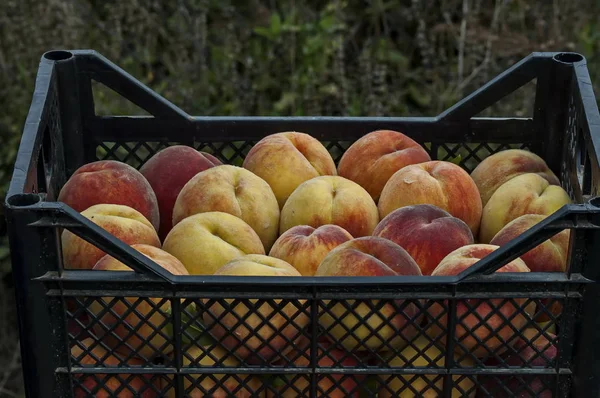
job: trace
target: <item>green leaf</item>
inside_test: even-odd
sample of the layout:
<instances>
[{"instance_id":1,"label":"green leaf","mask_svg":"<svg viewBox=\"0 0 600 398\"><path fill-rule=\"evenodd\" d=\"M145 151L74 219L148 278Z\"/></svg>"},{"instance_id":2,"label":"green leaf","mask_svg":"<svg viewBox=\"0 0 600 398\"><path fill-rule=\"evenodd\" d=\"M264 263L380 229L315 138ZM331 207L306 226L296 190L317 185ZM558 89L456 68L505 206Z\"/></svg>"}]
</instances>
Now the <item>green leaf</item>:
<instances>
[{"instance_id":1,"label":"green leaf","mask_svg":"<svg viewBox=\"0 0 600 398\"><path fill-rule=\"evenodd\" d=\"M447 161L455 164L460 166L461 160L462 162L462 158L461 154L458 154L457 156L447 159Z\"/></svg>"},{"instance_id":2,"label":"green leaf","mask_svg":"<svg viewBox=\"0 0 600 398\"><path fill-rule=\"evenodd\" d=\"M421 89L412 84L410 84L408 88L408 97L413 101L419 106L425 108L429 106L431 102L431 95L426 93Z\"/></svg>"},{"instance_id":3,"label":"green leaf","mask_svg":"<svg viewBox=\"0 0 600 398\"><path fill-rule=\"evenodd\" d=\"M255 27L253 31L256 34L269 39L272 37L271 30L265 27L262 27L258 26L260 27Z\"/></svg>"},{"instance_id":4,"label":"green leaf","mask_svg":"<svg viewBox=\"0 0 600 398\"><path fill-rule=\"evenodd\" d=\"M319 25L322 30L329 31L334 27L336 23L336 19L333 15L329 15L324 17L319 21Z\"/></svg>"},{"instance_id":5,"label":"green leaf","mask_svg":"<svg viewBox=\"0 0 600 398\"><path fill-rule=\"evenodd\" d=\"M270 21L271 25L271 31L272 35L276 37L280 34L281 30L281 20L280 16L276 13L272 13Z\"/></svg>"},{"instance_id":6,"label":"green leaf","mask_svg":"<svg viewBox=\"0 0 600 398\"><path fill-rule=\"evenodd\" d=\"M282 112L292 106L296 100L297 96L297 94L292 92L285 92L287 93L283 93L282 97L274 104L274 107L277 112Z\"/></svg>"},{"instance_id":7,"label":"green leaf","mask_svg":"<svg viewBox=\"0 0 600 398\"><path fill-rule=\"evenodd\" d=\"M10 253L8 246L5 246L4 243L6 242L2 242L3 244L4 245L0 246L0 260L4 260L4 259L9 257Z\"/></svg>"}]
</instances>

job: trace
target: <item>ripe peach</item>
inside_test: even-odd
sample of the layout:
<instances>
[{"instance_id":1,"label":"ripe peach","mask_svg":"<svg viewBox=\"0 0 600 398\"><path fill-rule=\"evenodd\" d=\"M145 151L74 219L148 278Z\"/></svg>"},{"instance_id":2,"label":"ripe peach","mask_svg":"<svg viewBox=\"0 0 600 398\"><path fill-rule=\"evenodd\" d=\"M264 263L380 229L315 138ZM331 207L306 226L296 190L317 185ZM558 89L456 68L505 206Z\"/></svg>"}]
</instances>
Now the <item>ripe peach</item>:
<instances>
[{"instance_id":1,"label":"ripe peach","mask_svg":"<svg viewBox=\"0 0 600 398\"><path fill-rule=\"evenodd\" d=\"M543 333L534 328L528 328L522 332L522 336L518 338L512 349L502 355L502 362L495 359L486 361L485 366L497 366L503 364L520 368L553 368L558 354L558 341L556 335L548 332ZM520 377L498 375L494 377L490 376L481 376L480 392L482 396L487 396L491 393L494 397L503 398L515 395L521 398L552 398L553 380L551 375L535 375L530 376L524 375Z\"/></svg>"},{"instance_id":2,"label":"ripe peach","mask_svg":"<svg viewBox=\"0 0 600 398\"><path fill-rule=\"evenodd\" d=\"M491 197L498 188L506 182L517 176L528 173L534 173L547 180L550 185L560 185L559 179L548 167L545 161L537 155L529 151L518 149L509 149L494 154L486 158L472 171L471 176L478 188L481 195L482 206L485 206Z\"/></svg>"},{"instance_id":3,"label":"ripe peach","mask_svg":"<svg viewBox=\"0 0 600 398\"><path fill-rule=\"evenodd\" d=\"M173 227L163 244L163 249L179 259L191 275L211 275L229 261L247 254L265 254L264 248L258 235L249 225L239 218L225 212L208 212L196 214L186 218Z\"/></svg>"},{"instance_id":4,"label":"ripe peach","mask_svg":"<svg viewBox=\"0 0 600 398\"><path fill-rule=\"evenodd\" d=\"M128 245L136 244L146 244L160 248L160 241L156 231L148 220L139 212L127 206L110 204L99 204L90 207L82 212L81 214L108 232ZM89 270L107 253L65 229L62 234L63 265L65 269L84 269Z\"/></svg>"},{"instance_id":5,"label":"ripe peach","mask_svg":"<svg viewBox=\"0 0 600 398\"><path fill-rule=\"evenodd\" d=\"M243 167L251 171L266 181L272 188L281 209L292 192L302 183L312 178L325 175L336 175L337 173L334 161L325 147L315 138L307 134L298 132L282 132L266 136L251 148L243 163Z\"/></svg>"},{"instance_id":6,"label":"ripe peach","mask_svg":"<svg viewBox=\"0 0 600 398\"><path fill-rule=\"evenodd\" d=\"M109 204L126 205L138 211L148 219L157 231L160 223L160 215L156 196L149 182L139 171L125 163L111 160L105 160L86 164L77 169L62 188L57 200L63 202L75 210L81 212L94 205L101 204Z\"/></svg>"},{"instance_id":7,"label":"ripe peach","mask_svg":"<svg viewBox=\"0 0 600 398\"><path fill-rule=\"evenodd\" d=\"M282 299L274 299L274 305L254 299L249 299L250 305L242 302L234 303L234 299L226 299L228 307L223 306L219 300L209 305L203 316L205 326L211 333L224 347L233 352L240 358L252 361L256 358L250 358L251 355L256 355L259 362L262 362L261 358L268 361L292 348L295 340L302 336L302 329L308 324L309 318L307 312L290 302L280 308ZM282 260L263 255L248 255L232 260L216 271L214 275L257 276L281 276L292 277L301 275L294 267ZM249 335L250 337L242 344Z\"/></svg>"},{"instance_id":8,"label":"ripe peach","mask_svg":"<svg viewBox=\"0 0 600 398\"><path fill-rule=\"evenodd\" d=\"M500 230L511 221L522 215L531 214L550 215L566 204L570 203L570 199L567 193L562 187L549 184L547 180L536 174L529 173L515 177L499 187L491 197L483 210L481 221L480 239L481 243L489 243Z\"/></svg>"},{"instance_id":9,"label":"ripe peach","mask_svg":"<svg viewBox=\"0 0 600 398\"><path fill-rule=\"evenodd\" d=\"M567 267L570 238L570 229L565 229L522 255L520 257L526 264L532 272L565 272ZM527 214L517 218L510 222L501 230L497 233L490 243L494 245L503 246L519 236L524 232L547 217L546 215L532 214ZM562 312L562 306L560 302L556 301L551 305L549 300L542 300L542 304L547 308L545 309L557 317ZM550 320L548 314L542 310L538 308L539 314L536 319L537 322L544 322Z\"/></svg>"},{"instance_id":10,"label":"ripe peach","mask_svg":"<svg viewBox=\"0 0 600 398\"><path fill-rule=\"evenodd\" d=\"M191 398L200 398L209 396L213 398L222 398L234 396L241 398L247 398L256 396L261 387L260 380L251 375L220 374L206 373L204 374L192 374L184 375L183 384L184 389L183 396ZM218 345L213 347L208 352L206 347L202 347L195 344L185 349L183 356L183 368L197 367L231 368L240 366L239 361L235 357L230 355L224 348ZM175 387L166 388L166 398L175 398L176 394ZM163 390L166 386L166 383L164 383Z\"/></svg>"},{"instance_id":11,"label":"ripe peach","mask_svg":"<svg viewBox=\"0 0 600 398\"><path fill-rule=\"evenodd\" d=\"M417 329L413 326L404 326L419 324L421 316L416 303L406 303L402 300L392 300L382 303L378 300L366 300L349 310L342 304L331 304L329 300L323 300L328 310L322 309L318 321L327 332L330 340L340 342L348 350L355 351L366 350L381 351L388 347L401 348L416 335ZM351 240L338 246L327 255L317 269L316 276L377 276L422 275L418 265L402 247L384 238L370 236ZM350 306L354 300L345 300ZM353 330L349 335L346 329Z\"/></svg>"},{"instance_id":12,"label":"ripe peach","mask_svg":"<svg viewBox=\"0 0 600 398\"><path fill-rule=\"evenodd\" d=\"M355 182L338 176L324 176L314 178L303 183L291 194L281 212L280 225L280 233L282 234L292 227L299 225L308 225L316 228L323 225L330 224L338 225L355 237L360 237L370 235L379 221L377 207L367 191Z\"/></svg>"},{"instance_id":13,"label":"ripe peach","mask_svg":"<svg viewBox=\"0 0 600 398\"><path fill-rule=\"evenodd\" d=\"M465 350L477 358L486 357L493 352L504 349L506 344L514 335L516 330L523 328L530 319L529 315L530 307L525 308L526 298L513 298L514 303L500 298L494 298L490 297L485 299L464 299L457 302L456 314L457 322L454 335L459 342L456 348L458 352ZM433 276L444 276L457 275L497 249L498 246L483 244L474 244L462 247L448 254L431 274ZM439 316L445 311L439 303L433 303L428 310L432 319L439 318L437 323L433 323L429 329L433 336L446 335L447 316ZM530 272L529 267L518 257L495 272ZM446 299L444 305L447 309L449 304ZM504 321L511 318L510 323ZM477 338L484 343L479 344Z\"/></svg>"},{"instance_id":14,"label":"ripe peach","mask_svg":"<svg viewBox=\"0 0 600 398\"><path fill-rule=\"evenodd\" d=\"M452 216L447 212L436 206L425 204L402 207L388 214L378 225L372 235L388 239L396 243L405 249L418 264L423 275L430 275L444 257L451 252L460 247L474 243L472 232L465 222Z\"/></svg>"},{"instance_id":15,"label":"ripe peach","mask_svg":"<svg viewBox=\"0 0 600 398\"><path fill-rule=\"evenodd\" d=\"M218 211L228 213L240 218L253 228L260 238L266 251L270 249L277 238L278 234L280 211L277 200L270 187L265 181L250 171L240 167L229 165L222 165L200 172L185 185L177 198L173 211L173 224L175 225L183 219L194 214L213 211Z\"/></svg>"},{"instance_id":16,"label":"ripe peach","mask_svg":"<svg viewBox=\"0 0 600 398\"><path fill-rule=\"evenodd\" d=\"M288 230L279 237L271 249L270 256L284 260L293 266L304 276L313 276L324 257L334 248L340 244L353 239L352 235L342 228L336 225L327 224L316 228L306 225L298 225Z\"/></svg>"},{"instance_id":17,"label":"ripe peach","mask_svg":"<svg viewBox=\"0 0 600 398\"><path fill-rule=\"evenodd\" d=\"M467 172L460 167L450 162L442 161L432 161L406 166L395 173L386 184L382 191L378 205L380 217L383 218L396 209L406 206L420 204L430 204L439 207L452 215L464 221L475 235L478 231L482 212L481 199L476 185Z\"/></svg>"},{"instance_id":18,"label":"ripe peach","mask_svg":"<svg viewBox=\"0 0 600 398\"><path fill-rule=\"evenodd\" d=\"M150 298L138 303L139 297L127 297L113 303L114 297L106 297L93 302L89 308L95 319L101 322L95 324L96 335L117 352L128 356L132 350L140 356L150 361L154 355L174 349L163 336L168 334L167 329L169 325L162 326L167 319L171 306L169 300L161 298ZM131 247L143 254L174 275L188 275L189 273L180 261L168 253L158 248L142 244L135 244ZM93 270L120 271L132 271L128 266L111 256L107 254L94 266ZM109 313L105 308L111 308ZM128 310L133 307L135 311Z\"/></svg>"},{"instance_id":19,"label":"ripe peach","mask_svg":"<svg viewBox=\"0 0 600 398\"><path fill-rule=\"evenodd\" d=\"M382 190L386 183L395 172L408 165L430 161L430 157L423 147L413 140L402 133L390 130L377 130L367 134L352 144L343 155L338 166L338 175L349 179L359 184L372 196L373 200L377 202Z\"/></svg>"},{"instance_id":20,"label":"ripe peach","mask_svg":"<svg viewBox=\"0 0 600 398\"><path fill-rule=\"evenodd\" d=\"M529 251L520 256L532 272L563 272L566 270L570 236L570 229L565 229ZM526 214L516 218L507 224L495 235L489 244L500 246L505 245L547 217L546 215L534 214Z\"/></svg>"},{"instance_id":21,"label":"ripe peach","mask_svg":"<svg viewBox=\"0 0 600 398\"><path fill-rule=\"evenodd\" d=\"M359 398L360 394L360 383L364 380L364 376L353 374L333 374L321 374L317 382L317 395L334 398L353 397ZM325 343L325 347L316 349L318 358L317 363L317 368L351 368L358 367L359 363L356 359L342 350L332 347ZM267 391L267 398L276 397L290 398L310 395L310 374L299 374L297 379L295 375L287 376L282 376L286 384L276 389L276 395L270 390ZM303 348L304 355L299 355L293 364L296 367L310 367L310 347L304 346Z\"/></svg>"},{"instance_id":22,"label":"ripe peach","mask_svg":"<svg viewBox=\"0 0 600 398\"><path fill-rule=\"evenodd\" d=\"M434 398L440 396L444 388L444 378L437 374L393 374L381 376L386 382L379 391L378 397L384 398L391 397L421 397ZM419 336L406 347L402 351L399 356L390 356L387 365L393 368L417 368L421 367L438 368L443 368L445 363L445 353L434 343L424 336ZM454 386L451 393L451 397L474 397L476 391L473 380L467 377L457 375L453 377ZM456 354L454 360L459 361L462 367L473 367L474 361L468 359L461 360Z\"/></svg>"},{"instance_id":23,"label":"ripe peach","mask_svg":"<svg viewBox=\"0 0 600 398\"><path fill-rule=\"evenodd\" d=\"M158 397L159 386L158 379L149 374L139 374L131 377L124 368L122 374L104 374L100 372L93 374L73 374L74 382L74 397L79 398L93 396L97 398L117 397L122 398L131 398L135 397L148 398ZM116 354L108 352L91 338L87 338L80 343L73 345L71 349L71 356L74 367L101 367L105 368L124 367L144 367L144 362L136 358L132 358L126 361Z\"/></svg>"},{"instance_id":24,"label":"ripe peach","mask_svg":"<svg viewBox=\"0 0 600 398\"><path fill-rule=\"evenodd\" d=\"M198 173L215 166L222 164L216 157L207 153L198 151L191 147L183 145L174 145L161 150L149 159L140 169L141 174L146 178L154 191L156 195L160 214L160 221L159 236L162 241L172 228L172 214L176 199L183 186L193 177Z\"/></svg>"}]
</instances>

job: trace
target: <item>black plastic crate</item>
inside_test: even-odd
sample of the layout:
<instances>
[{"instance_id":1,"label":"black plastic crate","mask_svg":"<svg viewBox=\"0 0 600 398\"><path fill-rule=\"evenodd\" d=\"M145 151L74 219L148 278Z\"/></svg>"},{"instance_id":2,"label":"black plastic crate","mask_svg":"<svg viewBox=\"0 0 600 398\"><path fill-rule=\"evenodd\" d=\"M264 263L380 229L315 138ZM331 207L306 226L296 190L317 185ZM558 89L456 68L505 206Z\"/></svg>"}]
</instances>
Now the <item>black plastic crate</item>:
<instances>
[{"instance_id":1,"label":"black plastic crate","mask_svg":"<svg viewBox=\"0 0 600 398\"><path fill-rule=\"evenodd\" d=\"M43 55L6 203L27 396L71 396L74 392L95 394L104 389L120 396L192 396L276 396L284 389L289 396L420 396L428 386L430 396L600 396L600 317L598 313L600 266L600 117L584 57L574 53L533 53L436 118L348 117L191 117L94 51L50 51ZM308 133L324 142L336 161L353 141L375 129L399 130L424 145L433 159L456 159L469 172L486 156L507 148L525 148L544 157L574 201L456 277L286 278L191 276L173 276L56 199L61 186L79 165L99 159L117 159L138 167L161 148L177 143L211 152L227 163L239 164L253 143L271 133L292 130ZM500 350L510 350L525 328L515 330L509 341L486 340L485 334L465 336L460 331L466 316L477 317L477 306L491 306L501 328L511 328L519 317L534 335L548 337L548 347L529 344L536 356L512 366L500 357ZM493 274L497 269L565 228L572 229L567 273ZM124 262L137 272L75 271L62 268L60 233L66 228ZM205 331L212 324L229 325L225 316L236 319L242 327L257 319L267 325L279 316L285 321L268 338L240 341L256 351L248 360L238 358L239 350L225 348ZM536 84L533 118L477 118L479 113L534 79ZM153 115L136 117L96 116L91 82L100 82ZM139 320L121 336L107 321L118 303ZM358 344L370 341L377 350L353 351L340 345L345 335ZM546 313L550 321L545 325L535 324L524 308ZM396 336L415 337L402 352L390 343ZM156 339L134 338L142 327L149 327ZM255 353L260 347L276 352L277 362ZM494 361L483 361L472 354L482 351ZM318 321L332 313L333 327ZM339 336L336 344L325 343L328 334ZM559 317L549 310L556 304L563 307ZM338 321L355 318L356 329ZM284 354L280 346L304 347ZM417 364L414 352L427 353ZM390 319L392 315L403 319L397 324ZM513 309L504 316L500 309ZM401 359L389 361L388 354Z\"/></svg>"}]
</instances>

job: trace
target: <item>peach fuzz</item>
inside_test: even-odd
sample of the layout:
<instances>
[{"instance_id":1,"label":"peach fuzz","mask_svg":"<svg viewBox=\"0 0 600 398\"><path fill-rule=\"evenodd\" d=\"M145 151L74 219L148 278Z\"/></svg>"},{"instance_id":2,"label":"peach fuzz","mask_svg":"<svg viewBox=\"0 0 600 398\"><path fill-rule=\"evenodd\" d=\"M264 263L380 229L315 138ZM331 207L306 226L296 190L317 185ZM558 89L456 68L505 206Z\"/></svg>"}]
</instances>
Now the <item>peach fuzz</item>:
<instances>
[{"instance_id":1,"label":"peach fuzz","mask_svg":"<svg viewBox=\"0 0 600 398\"><path fill-rule=\"evenodd\" d=\"M324 176L314 178L301 184L292 194L281 211L280 224L280 235L296 225L308 225L316 228L323 225L332 224L340 226L354 237L370 236L379 221L377 207L370 195L357 183L339 176Z\"/></svg>"},{"instance_id":2,"label":"peach fuzz","mask_svg":"<svg viewBox=\"0 0 600 398\"><path fill-rule=\"evenodd\" d=\"M157 231L160 224L160 214L156 195L147 179L137 170L126 163L110 160L104 160L86 164L78 168L68 180L62 188L57 199L58 201L63 202L77 211L81 212L94 205L101 204L112 204L129 206L145 216Z\"/></svg>"},{"instance_id":3,"label":"peach fuzz","mask_svg":"<svg viewBox=\"0 0 600 398\"><path fill-rule=\"evenodd\" d=\"M308 323L309 319L307 310L300 307L305 301L300 299L297 306L294 302L290 302L280 307L282 299L274 299L276 307L269 303L254 299L250 299L248 304L240 303L235 304L233 299L226 299L228 307L224 307L219 301L209 304L203 316L204 324L207 329L224 347L233 352L240 358L249 362L266 360L270 362L294 347L294 341L302 337L302 330ZM302 276L294 267L282 260L263 255L246 255L233 260L217 270L214 275L227 276L278 276L289 277ZM292 318L292 322L287 321ZM243 317L244 321L240 322Z\"/></svg>"},{"instance_id":4,"label":"peach fuzz","mask_svg":"<svg viewBox=\"0 0 600 398\"><path fill-rule=\"evenodd\" d=\"M465 222L451 215L438 207L427 204L422 205L406 206L393 211L382 220L374 230L373 235L388 239L403 247L411 256L419 266L423 275L430 275L444 257L460 247L475 243L471 230Z\"/></svg>"},{"instance_id":5,"label":"peach fuzz","mask_svg":"<svg viewBox=\"0 0 600 398\"><path fill-rule=\"evenodd\" d=\"M191 275L211 275L229 261L247 254L265 254L264 248L258 235L246 222L228 213L220 212L207 212L193 215L184 219L176 225L173 228L166 238L162 248L180 260Z\"/></svg>"},{"instance_id":6,"label":"peach fuzz","mask_svg":"<svg viewBox=\"0 0 600 398\"><path fill-rule=\"evenodd\" d=\"M110 397L125 398L151 398L158 397L157 392L159 388L158 383L153 379L151 374L138 374L132 377L124 370L124 374L77 374L73 375L74 383L73 394L75 398L90 397L89 392L93 392L94 398L106 398ZM107 368L124 367L143 367L145 362L137 358L125 359L114 353L108 352L92 338L86 338L79 343L75 343L70 350L73 366L80 367L103 367Z\"/></svg>"},{"instance_id":7,"label":"peach fuzz","mask_svg":"<svg viewBox=\"0 0 600 398\"><path fill-rule=\"evenodd\" d=\"M160 221L159 236L162 241L164 239L172 227L172 213L178 194L187 182L198 173L215 166L222 164L216 157L207 153L198 151L191 147L183 145L174 145L161 150L149 159L140 169L141 174L145 177L156 194L160 215Z\"/></svg>"},{"instance_id":8,"label":"peach fuzz","mask_svg":"<svg viewBox=\"0 0 600 398\"><path fill-rule=\"evenodd\" d=\"M446 211L452 215L464 221L469 227L474 235L478 233L482 210L481 199L477 187L469 174L460 167L450 162L442 161L432 161L406 166L395 173L386 184L382 192L378 205L380 217L383 218L396 209L406 206L421 204L429 204L434 205Z\"/></svg>"},{"instance_id":9,"label":"peach fuzz","mask_svg":"<svg viewBox=\"0 0 600 398\"><path fill-rule=\"evenodd\" d=\"M251 171L266 181L272 188L281 209L284 205L287 199L300 184L315 177L326 175L336 175L337 173L334 161L325 147L315 138L307 134L299 132L281 132L264 137L250 149L243 163L243 167Z\"/></svg>"},{"instance_id":10,"label":"peach fuzz","mask_svg":"<svg viewBox=\"0 0 600 398\"><path fill-rule=\"evenodd\" d=\"M324 257L333 249L339 245L354 238L346 230L336 225L327 224L316 228L306 225L301 225L293 227L282 234L277 240L271 249L269 255L283 260L295 267L303 276L313 276Z\"/></svg>"},{"instance_id":11,"label":"peach fuzz","mask_svg":"<svg viewBox=\"0 0 600 398\"><path fill-rule=\"evenodd\" d=\"M278 236L280 210L276 197L268 184L262 179L250 171L240 167L229 165L223 165L208 169L195 175L183 188L177 198L173 211L173 224L175 225L183 219L191 215L205 212L218 211L231 214L243 220L252 227L260 238L266 251L270 249Z\"/></svg>"},{"instance_id":12,"label":"peach fuzz","mask_svg":"<svg viewBox=\"0 0 600 398\"><path fill-rule=\"evenodd\" d=\"M413 140L400 132L389 130L377 130L367 134L352 144L345 152L338 165L338 175L354 181L360 185L372 196L373 200L377 202L383 188L388 180L395 172L408 165L430 161L430 157L423 147Z\"/></svg>"},{"instance_id":13,"label":"peach fuzz","mask_svg":"<svg viewBox=\"0 0 600 398\"><path fill-rule=\"evenodd\" d=\"M129 206L109 204L100 204L89 207L81 213L85 217L128 245L137 244L146 244L160 248L160 241L156 231L148 220L139 212ZM61 235L64 269L78 269L91 270L94 266L106 253L98 248L65 229Z\"/></svg>"},{"instance_id":14,"label":"peach fuzz","mask_svg":"<svg viewBox=\"0 0 600 398\"><path fill-rule=\"evenodd\" d=\"M504 299L494 298L492 294L489 299L467 299L458 301L456 311L457 322L454 335L461 343L456 345L456 350L462 354L471 354L479 359L506 349L506 344L510 344L516 332L524 327L530 319L529 315L530 305L525 308L526 298L514 298L515 305L511 301L504 303ZM462 247L448 254L431 274L433 276L448 276L457 275L497 249L498 246L486 244L474 244ZM439 325L433 322L428 328L432 336L445 335L444 329L447 325L447 316L439 316L445 311L439 303L433 303L428 309L431 319L438 319ZM495 272L530 272L529 267L518 257ZM510 324L505 323L505 319L511 319ZM479 344L475 336L484 343ZM443 305L448 306L447 299ZM445 341L445 337L441 340Z\"/></svg>"},{"instance_id":15,"label":"peach fuzz","mask_svg":"<svg viewBox=\"0 0 600 398\"><path fill-rule=\"evenodd\" d=\"M415 303L406 303L402 300L390 300L383 303L378 300L366 300L357 305L351 312L342 304L330 304L328 299L323 302L328 308L320 309L319 324L328 331L328 337L331 341L340 342L346 350L355 351L370 350L375 351L386 350L390 347L395 348L402 348L416 335L417 329L413 326L420 322L421 315ZM351 240L338 246L327 255L317 269L316 276L388 276L409 275L420 276L421 272L417 264L402 247L384 238L370 236ZM347 335L347 329L353 329L352 335ZM371 332L377 330L376 334Z\"/></svg>"},{"instance_id":16,"label":"peach fuzz","mask_svg":"<svg viewBox=\"0 0 600 398\"><path fill-rule=\"evenodd\" d=\"M498 152L486 158L472 171L471 176L475 182L479 190L483 206L485 206L496 190L506 182L520 175L530 173L534 173L547 180L550 185L560 185L559 179L548 167L545 161L540 157L532 152L519 149L510 149Z\"/></svg>"},{"instance_id":17,"label":"peach fuzz","mask_svg":"<svg viewBox=\"0 0 600 398\"><path fill-rule=\"evenodd\" d=\"M173 346L169 345L163 335L168 334L166 327L158 329L168 319L162 314L169 313L171 305L169 301L162 298L153 298L137 303L138 297L127 297L120 301L113 303L113 296L100 299L105 305L101 305L99 301L94 301L89 308L95 319L99 319L103 324L96 324L95 331L96 335L117 352L128 356L132 350L139 356L149 360L158 353L167 352L173 349ZM189 273L180 261L168 253L158 248L142 244L135 244L131 247L149 258L174 275L188 275ZM102 271L133 271L128 266L111 256L107 254L94 266L93 270ZM104 312L106 307L110 308L111 312ZM136 308L134 312L128 311L132 307ZM162 332L155 334L156 329ZM135 333L130 331L136 329Z\"/></svg>"},{"instance_id":18,"label":"peach fuzz","mask_svg":"<svg viewBox=\"0 0 600 398\"><path fill-rule=\"evenodd\" d=\"M528 214L550 215L565 205L571 202L567 193L562 187L549 184L547 180L536 174L529 173L518 176L510 180L497 189L483 209L479 239L481 243L489 243L500 230L511 221L523 215Z\"/></svg>"}]
</instances>

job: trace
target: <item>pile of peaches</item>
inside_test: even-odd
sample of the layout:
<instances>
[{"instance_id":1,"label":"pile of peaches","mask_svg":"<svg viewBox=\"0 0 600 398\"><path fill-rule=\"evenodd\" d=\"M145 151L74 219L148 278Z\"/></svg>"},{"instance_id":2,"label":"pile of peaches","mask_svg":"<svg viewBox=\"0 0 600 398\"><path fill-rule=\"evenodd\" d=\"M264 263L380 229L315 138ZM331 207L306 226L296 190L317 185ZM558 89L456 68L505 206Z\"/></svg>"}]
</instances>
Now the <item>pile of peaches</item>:
<instances>
[{"instance_id":1,"label":"pile of peaches","mask_svg":"<svg viewBox=\"0 0 600 398\"><path fill-rule=\"evenodd\" d=\"M321 142L306 133L285 132L268 135L251 147L241 167L222 163L212 155L181 145L165 148L153 156L138 170L120 161L98 161L84 165L74 172L61 190L58 199L173 274L180 275L295 276L430 276L457 275L571 201L557 177L540 157L526 150L508 149L485 158L470 174L453 162L432 160L423 146L398 131L379 130L364 135L347 149L337 165ZM203 314L203 322L214 337L243 360L258 354L263 358L276 358L310 321L307 314L296 315L293 325L284 321L298 311L292 304L279 309L267 308L269 324L265 324L259 314L249 315L243 325L238 320L246 306L227 310L217 303ZM421 311L415 306L406 306L403 313L394 314L394 306L385 304L377 309L359 305L351 315L341 304L318 319L331 338L350 350L382 350L389 346L404 348L418 331L405 325ZM458 305L456 334L465 348L481 358L501 345L527 324L526 310L505 303L494 309L503 316L471 315L465 306ZM105 325L95 329L100 336L106 328L128 340L125 346L115 339L114 355L127 355L132 350L143 356L148 346L162 347L166 339L153 331L152 325L138 326L144 321L116 304L109 314L97 302L89 308ZM562 231L496 272L564 272L567 262L569 231ZM63 262L66 269L95 270L131 270L125 265L66 229L62 234ZM147 305L136 310L143 315L153 313L150 324L161 324L165 317ZM434 318L445 311L439 304L427 308ZM439 317L436 333L442 333L447 317ZM239 348L238 336L255 335ZM362 323L347 337L347 329ZM501 317L512 319L508 325Z\"/></svg>"}]
</instances>

